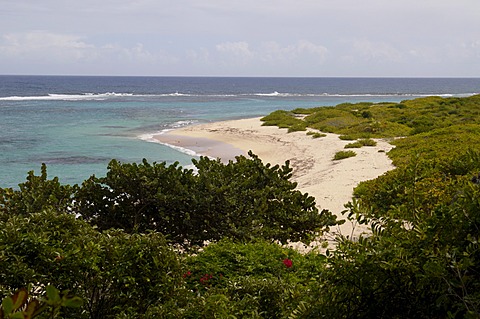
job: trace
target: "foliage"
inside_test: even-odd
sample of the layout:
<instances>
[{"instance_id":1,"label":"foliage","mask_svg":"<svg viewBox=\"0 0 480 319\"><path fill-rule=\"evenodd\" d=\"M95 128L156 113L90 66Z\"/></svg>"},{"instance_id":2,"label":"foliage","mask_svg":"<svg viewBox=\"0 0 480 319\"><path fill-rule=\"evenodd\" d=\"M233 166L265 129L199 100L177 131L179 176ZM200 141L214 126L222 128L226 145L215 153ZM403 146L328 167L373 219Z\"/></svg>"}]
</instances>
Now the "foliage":
<instances>
[{"instance_id":1,"label":"foliage","mask_svg":"<svg viewBox=\"0 0 480 319\"><path fill-rule=\"evenodd\" d=\"M358 200L349 205L350 217L372 226L374 234L357 242L342 241L335 255L343 270L351 269L355 274L343 273L344 281L336 277L336 288L345 285L342 295L353 292L346 285L353 285L361 290L349 297L350 307L355 307L372 317L386 316L378 311L389 311L386 317L406 317L425 318L450 316L472 318L478 316L480 309L480 296L477 292L480 285L478 234L480 219L478 206L480 195L477 177L480 170L480 152L469 151L451 158L431 160L416 156L411 162L372 181L362 183L355 191ZM358 295L370 297L362 302L358 300ZM365 278L374 275L364 282L360 282L359 277ZM372 313L376 305L378 313Z\"/></svg>"},{"instance_id":2,"label":"foliage","mask_svg":"<svg viewBox=\"0 0 480 319\"><path fill-rule=\"evenodd\" d=\"M261 238L285 242L289 240L309 242L325 229L335 224L335 217L329 212L325 210L319 213L315 205L314 198L295 190L296 184L290 181L292 171L287 161L284 166L265 164L256 156L250 153L250 159L240 156L226 164L203 157L194 163L198 171L197 176L190 170L184 170L176 165L167 166L163 163L122 164L115 161L110 162L108 174L103 178L92 177L83 184L76 197L77 207L76 212L84 218L101 229L118 228L130 233L151 230L162 232L171 242L188 247L202 245L206 241L214 241L226 237L245 241L255 238Z\"/></svg>"},{"instance_id":3,"label":"foliage","mask_svg":"<svg viewBox=\"0 0 480 319\"><path fill-rule=\"evenodd\" d=\"M39 213L33 213L28 216L11 216L5 221L0 223L0 270L0 297L5 297L20 288L32 284L34 288L32 296L36 297L45 293L46 285L53 285L61 290L68 290L85 301L84 309L68 309L64 311L64 317L111 318L123 312L132 311L142 314L153 304L165 302L174 296L176 284L181 278L181 269L177 257L160 234L130 235L118 231L114 232L100 233L89 225L69 214L47 210Z\"/></svg>"},{"instance_id":4,"label":"foliage","mask_svg":"<svg viewBox=\"0 0 480 319\"><path fill-rule=\"evenodd\" d=\"M358 142L363 146L376 146L377 144L377 142L371 139L359 139Z\"/></svg>"},{"instance_id":5,"label":"foliage","mask_svg":"<svg viewBox=\"0 0 480 319\"><path fill-rule=\"evenodd\" d=\"M339 138L340 140L351 141L356 140L356 138L352 135L340 135Z\"/></svg>"},{"instance_id":6,"label":"foliage","mask_svg":"<svg viewBox=\"0 0 480 319\"><path fill-rule=\"evenodd\" d=\"M16 291L12 296L8 296L3 299L0 309L0 319L9 318L13 319L17 318L22 319L28 319L48 315L49 318L54 318L58 316L62 307L71 307L76 308L81 307L83 302L81 298L69 295L68 291L61 293L53 286L50 285L46 287L46 296L40 300L35 298L29 298L27 288L22 288Z\"/></svg>"},{"instance_id":7,"label":"foliage","mask_svg":"<svg viewBox=\"0 0 480 319\"><path fill-rule=\"evenodd\" d=\"M322 133L311 131L309 131L305 134L312 136L312 138L316 139L317 138L326 137L327 135Z\"/></svg>"},{"instance_id":8,"label":"foliage","mask_svg":"<svg viewBox=\"0 0 480 319\"><path fill-rule=\"evenodd\" d=\"M206 247L199 255L187 256L186 261L185 283L190 293L188 301L184 306L181 318L218 317L223 316L257 318L288 318L302 303L309 293L310 286L319 278L324 270L326 257L316 252L301 254L297 251L264 241L257 241L249 243L238 243L228 240L223 240Z\"/></svg>"},{"instance_id":9,"label":"foliage","mask_svg":"<svg viewBox=\"0 0 480 319\"><path fill-rule=\"evenodd\" d=\"M14 190L10 188L0 188L0 219L5 218L11 215L26 215L40 211L44 209L49 208L59 211L63 211L71 207L73 194L77 191L77 186L61 185L57 177L49 180L47 176L47 169L45 164L42 164L41 171L41 175L36 176L33 171L29 172L25 182L19 185L19 190Z\"/></svg>"},{"instance_id":10,"label":"foliage","mask_svg":"<svg viewBox=\"0 0 480 319\"><path fill-rule=\"evenodd\" d=\"M361 148L363 146L362 143L361 143L358 141L355 142L346 144L346 145L343 147L347 149L348 148Z\"/></svg>"},{"instance_id":11,"label":"foliage","mask_svg":"<svg viewBox=\"0 0 480 319\"><path fill-rule=\"evenodd\" d=\"M360 139L352 143L347 144L344 148L360 148L364 146L376 146L377 142L371 139Z\"/></svg>"},{"instance_id":12,"label":"foliage","mask_svg":"<svg viewBox=\"0 0 480 319\"><path fill-rule=\"evenodd\" d=\"M340 160L345 159L351 157L353 157L357 155L354 151L339 151L335 153L333 160Z\"/></svg>"},{"instance_id":13,"label":"foliage","mask_svg":"<svg viewBox=\"0 0 480 319\"><path fill-rule=\"evenodd\" d=\"M225 237L243 240L258 238L270 240L277 240L283 243L290 241L303 241L307 244L322 231L336 224L335 217L329 212L325 210L320 212L316 209L314 198L295 189L297 184L290 181L293 173L288 161L282 166L265 164L255 155L249 152L251 159L241 156L234 162L230 161L226 166L217 160L212 160L205 158L194 162L198 169L199 185L197 189L204 194L204 198L208 199L207 206L201 215L205 216L207 212L212 212L216 220L221 219L221 228L215 230ZM211 198L213 190L219 190L216 195L222 194L220 198ZM221 217L216 214L222 212ZM220 207L216 206L220 202Z\"/></svg>"},{"instance_id":14,"label":"foliage","mask_svg":"<svg viewBox=\"0 0 480 319\"><path fill-rule=\"evenodd\" d=\"M268 126L277 126L280 128L288 128L288 132L299 131L305 131L306 127L305 123L299 118L295 117L294 113L289 112L287 111L279 110L275 111L261 119L264 122L263 125Z\"/></svg>"},{"instance_id":15,"label":"foliage","mask_svg":"<svg viewBox=\"0 0 480 319\"><path fill-rule=\"evenodd\" d=\"M396 166L402 166L413 157L420 156L425 159L447 159L454 154L460 154L464 153L470 148L477 148L477 145L480 145L480 125L476 124L467 124L463 125L454 125L449 127L433 130L405 138L392 141L392 144L397 146L387 154L392 158L393 162Z\"/></svg>"},{"instance_id":16,"label":"foliage","mask_svg":"<svg viewBox=\"0 0 480 319\"><path fill-rule=\"evenodd\" d=\"M76 204L75 212L91 223L102 229L119 228L129 233L136 232L143 232L154 229L169 236L172 241L182 243L188 235L189 225L193 224L190 220L190 209L195 199L195 178L192 170L184 170L175 163L168 166L164 163L149 163L145 160L140 164L120 163L115 160L109 162L107 176L99 178L93 176L84 182L75 197Z\"/></svg>"},{"instance_id":17,"label":"foliage","mask_svg":"<svg viewBox=\"0 0 480 319\"><path fill-rule=\"evenodd\" d=\"M384 137L397 137L414 135L455 125L476 124L480 122L480 112L478 108L480 101L480 94L468 97L456 98L426 97L403 101L399 103L348 103L340 104L334 107L318 107L310 109L297 109L292 112L276 111L263 118L265 125L276 125L280 127L289 127L293 125L302 126L318 129L322 131L351 136L355 139L359 138ZM303 120L294 115L303 114L307 115Z\"/></svg>"}]
</instances>

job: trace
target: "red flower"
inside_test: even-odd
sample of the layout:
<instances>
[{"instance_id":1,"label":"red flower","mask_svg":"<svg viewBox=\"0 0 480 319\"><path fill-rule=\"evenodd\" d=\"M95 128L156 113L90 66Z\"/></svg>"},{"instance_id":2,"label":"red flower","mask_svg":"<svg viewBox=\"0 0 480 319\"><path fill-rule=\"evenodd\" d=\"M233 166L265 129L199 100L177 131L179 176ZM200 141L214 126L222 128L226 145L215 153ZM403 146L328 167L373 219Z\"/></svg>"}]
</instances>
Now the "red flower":
<instances>
[{"instance_id":1,"label":"red flower","mask_svg":"<svg viewBox=\"0 0 480 319\"><path fill-rule=\"evenodd\" d=\"M283 260L283 264L288 268L291 268L293 264L292 260L291 260L287 258Z\"/></svg>"},{"instance_id":2,"label":"red flower","mask_svg":"<svg viewBox=\"0 0 480 319\"><path fill-rule=\"evenodd\" d=\"M213 275L209 274L206 274L200 278L200 283L203 284L207 284L209 280L213 278Z\"/></svg>"},{"instance_id":3,"label":"red flower","mask_svg":"<svg viewBox=\"0 0 480 319\"><path fill-rule=\"evenodd\" d=\"M187 278L185 277L191 276L192 273L189 271L183 275L183 278Z\"/></svg>"}]
</instances>

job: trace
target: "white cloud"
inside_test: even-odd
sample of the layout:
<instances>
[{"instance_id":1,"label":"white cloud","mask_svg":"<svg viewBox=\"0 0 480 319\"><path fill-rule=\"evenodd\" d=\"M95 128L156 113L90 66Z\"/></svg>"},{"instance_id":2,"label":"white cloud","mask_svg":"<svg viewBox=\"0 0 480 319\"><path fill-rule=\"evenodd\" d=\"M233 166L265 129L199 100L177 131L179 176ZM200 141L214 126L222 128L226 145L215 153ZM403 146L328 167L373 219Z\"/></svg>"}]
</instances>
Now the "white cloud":
<instances>
[{"instance_id":1,"label":"white cloud","mask_svg":"<svg viewBox=\"0 0 480 319\"><path fill-rule=\"evenodd\" d=\"M313 64L318 65L325 62L328 52L326 47L305 40L301 40L295 43L283 46L274 41L269 41L263 42L258 45L254 46L244 41L240 42L226 42L215 45L215 50L223 64L240 65L251 67L251 71L255 71L257 66L265 64L274 65L281 63L298 64ZM211 63L213 59L204 52L201 56L208 56Z\"/></svg>"},{"instance_id":2,"label":"white cloud","mask_svg":"<svg viewBox=\"0 0 480 319\"><path fill-rule=\"evenodd\" d=\"M78 59L87 56L90 50L94 49L94 46L83 41L82 37L69 35L51 33L44 31L31 31L33 32L21 33L13 33L4 35L3 40L0 44L0 54L10 56L26 56L30 55L53 56L57 58L64 58L73 57Z\"/></svg>"},{"instance_id":3,"label":"white cloud","mask_svg":"<svg viewBox=\"0 0 480 319\"><path fill-rule=\"evenodd\" d=\"M275 63L276 62L297 60L300 61L306 59L310 61L313 59L320 63L324 62L328 53L328 49L324 46L315 44L305 40L301 40L296 43L288 45L283 47L276 42L272 41L264 43L260 55L264 61L269 62Z\"/></svg>"},{"instance_id":4,"label":"white cloud","mask_svg":"<svg viewBox=\"0 0 480 319\"><path fill-rule=\"evenodd\" d=\"M301 40L294 43L282 45L274 41L268 41L256 43L252 43L244 41L228 41L205 47L185 50L184 61L183 65L189 68L193 72L197 71L201 74L226 75L288 75L285 70L293 71L296 68L301 71L295 75L301 75L301 72L305 72L309 75L314 75L314 71L320 67L323 67L329 55L328 49L324 46L305 40Z\"/></svg>"},{"instance_id":5,"label":"white cloud","mask_svg":"<svg viewBox=\"0 0 480 319\"><path fill-rule=\"evenodd\" d=\"M353 42L353 47L357 54L365 59L370 60L374 60L390 62L399 62L403 59L403 55L401 51L397 49L393 46L387 43L383 42L375 42L367 40L357 40Z\"/></svg>"},{"instance_id":6,"label":"white cloud","mask_svg":"<svg viewBox=\"0 0 480 319\"><path fill-rule=\"evenodd\" d=\"M226 42L218 44L215 47L217 51L225 56L232 58L236 61L245 64L254 57L254 53L250 50L248 42Z\"/></svg>"},{"instance_id":7,"label":"white cloud","mask_svg":"<svg viewBox=\"0 0 480 319\"><path fill-rule=\"evenodd\" d=\"M152 52L145 48L144 44L138 43L128 46L123 44L111 43L96 45L77 35L54 33L43 31L32 31L32 32L4 34L0 39L0 69L7 69L12 64L35 67L36 61L45 66L56 67L60 65L69 65L77 69L80 64L91 68L101 69L108 65L115 69L134 69L139 66L143 66L145 70L151 70L159 66L178 63L178 58L161 49Z\"/></svg>"},{"instance_id":8,"label":"white cloud","mask_svg":"<svg viewBox=\"0 0 480 319\"><path fill-rule=\"evenodd\" d=\"M211 59L210 57L211 55L208 49L204 48L201 48L197 50L192 49L188 49L186 52L186 58L194 63L207 64L211 63Z\"/></svg>"}]
</instances>

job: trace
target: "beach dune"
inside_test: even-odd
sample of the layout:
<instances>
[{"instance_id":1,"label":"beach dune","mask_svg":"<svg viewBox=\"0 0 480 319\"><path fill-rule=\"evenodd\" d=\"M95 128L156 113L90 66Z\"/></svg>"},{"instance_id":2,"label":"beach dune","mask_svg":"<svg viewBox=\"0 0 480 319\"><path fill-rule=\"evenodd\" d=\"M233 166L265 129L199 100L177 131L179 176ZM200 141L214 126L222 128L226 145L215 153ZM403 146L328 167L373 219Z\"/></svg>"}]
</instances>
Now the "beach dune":
<instances>
[{"instance_id":1,"label":"beach dune","mask_svg":"<svg viewBox=\"0 0 480 319\"><path fill-rule=\"evenodd\" d=\"M386 153L394 146L383 140L377 140L377 145L373 147L363 147L355 150L357 156L341 160L333 161L336 152L343 150L345 145L351 142L340 140L337 134L329 134L325 137L315 139L303 132L297 132L287 133L286 129L270 126L263 126L259 118L245 119L219 122L190 126L154 136L159 142L192 150L199 154L221 159L225 161L232 160L238 155L246 155L250 150L261 158L264 163L282 164L289 159L293 172L292 180L298 183L298 189L303 192L315 197L318 208L329 210L341 219L345 218L341 212L345 210L344 204L351 200L353 189L359 182L375 178L394 168ZM331 232L355 238L367 229L347 222Z\"/></svg>"}]
</instances>

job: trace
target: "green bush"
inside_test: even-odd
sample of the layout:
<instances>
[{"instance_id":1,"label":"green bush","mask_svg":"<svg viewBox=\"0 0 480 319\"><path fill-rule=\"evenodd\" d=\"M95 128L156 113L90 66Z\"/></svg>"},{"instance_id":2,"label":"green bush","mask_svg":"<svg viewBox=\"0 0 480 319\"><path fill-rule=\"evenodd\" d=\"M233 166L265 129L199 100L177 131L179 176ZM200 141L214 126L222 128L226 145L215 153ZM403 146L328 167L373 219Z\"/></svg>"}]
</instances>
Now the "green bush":
<instances>
[{"instance_id":1,"label":"green bush","mask_svg":"<svg viewBox=\"0 0 480 319\"><path fill-rule=\"evenodd\" d=\"M175 296L176 286L182 275L181 267L176 255L171 249L161 234L128 235L120 231L100 233L91 226L69 214L48 210L26 216L11 216L0 224L0 247L2 254L0 261L0 297L5 297L21 287L34 286L33 298L45 293L44 286L53 285L62 291L67 290L84 300L84 309L65 309L65 317L86 318L108 318L127 311L134 312L139 315L145 312L150 306L166 302Z\"/></svg>"},{"instance_id":2,"label":"green bush","mask_svg":"<svg viewBox=\"0 0 480 319\"><path fill-rule=\"evenodd\" d=\"M341 140L356 140L356 138L354 136L350 135L340 135L339 138Z\"/></svg>"},{"instance_id":3,"label":"green bush","mask_svg":"<svg viewBox=\"0 0 480 319\"><path fill-rule=\"evenodd\" d=\"M205 250L194 256L189 256L186 260L186 272L185 276L188 290L192 291L201 296L206 304L196 305L196 316L206 315L207 310L213 310L208 306L214 296L226 304L215 310L217 314L227 308L230 315L239 316L243 313L250 317L269 318L289 318L297 308L310 293L310 286L320 279L326 266L326 257L316 252L302 254L292 249L282 247L277 244L261 241L257 241L249 243L236 243L228 240L224 240L217 243L207 246Z\"/></svg>"},{"instance_id":4,"label":"green bush","mask_svg":"<svg viewBox=\"0 0 480 319\"><path fill-rule=\"evenodd\" d=\"M399 166L404 164L413 158L420 155L425 159L446 159L453 156L451 154L460 154L465 153L469 148L478 149L477 145L480 145L480 125L476 124L456 125L419 134L400 139L396 139L391 142L396 147L388 152L389 157L392 158L394 165Z\"/></svg>"},{"instance_id":5,"label":"green bush","mask_svg":"<svg viewBox=\"0 0 480 319\"><path fill-rule=\"evenodd\" d=\"M72 186L68 185L61 185L57 177L49 180L47 174L47 168L45 164L42 164L40 176L35 175L33 171L29 172L25 182L19 185L19 190L14 190L11 188L0 188L0 219L7 218L12 215L19 215L26 216L32 213L35 213L48 208L59 212L63 212L72 207L72 199L78 188L76 185Z\"/></svg>"},{"instance_id":6,"label":"green bush","mask_svg":"<svg viewBox=\"0 0 480 319\"><path fill-rule=\"evenodd\" d=\"M339 160L347 158L356 156L356 153L353 151L338 151L334 156L333 160Z\"/></svg>"},{"instance_id":7,"label":"green bush","mask_svg":"<svg viewBox=\"0 0 480 319\"><path fill-rule=\"evenodd\" d=\"M225 237L246 241L257 238L287 242L288 240L309 242L330 226L335 225L335 217L326 210L319 212L315 205L314 198L295 190L297 184L290 181L292 170L287 161L284 166L265 164L256 156L250 153L250 159L240 156L226 164L205 157L193 161L199 172L195 176L191 170L184 170L176 164L167 167L165 163L122 164L115 161L110 162L108 174L102 178L92 177L83 183L75 198L76 202L75 212L101 229L119 228L130 233L151 230L161 232L172 242L186 248L199 245L203 245L205 241L215 241Z\"/></svg>"},{"instance_id":8,"label":"green bush","mask_svg":"<svg viewBox=\"0 0 480 319\"><path fill-rule=\"evenodd\" d=\"M376 146L377 144L374 140L370 139L360 139L355 142L345 145L345 148L360 148L364 146ZM344 139L347 137L343 136L343 140Z\"/></svg>"},{"instance_id":9,"label":"green bush","mask_svg":"<svg viewBox=\"0 0 480 319\"><path fill-rule=\"evenodd\" d=\"M40 299L29 296L28 290L25 287L18 290L12 295L4 298L0 305L0 318L34 318L46 316L48 314L50 318L54 318L60 315L62 307L66 307L77 308L82 306L83 302L81 298L69 295L69 291L61 292L49 284L45 289L46 292L44 297Z\"/></svg>"},{"instance_id":10,"label":"green bush","mask_svg":"<svg viewBox=\"0 0 480 319\"><path fill-rule=\"evenodd\" d=\"M298 118L291 112L283 111L284 110L279 110L274 112L262 118L263 124L261 125L268 126L277 126L280 128L287 128L288 132L301 131L306 131L306 123L302 119Z\"/></svg>"},{"instance_id":11,"label":"green bush","mask_svg":"<svg viewBox=\"0 0 480 319\"><path fill-rule=\"evenodd\" d=\"M294 125L299 128L308 127L318 129L322 131L344 135L352 135L353 139L377 137L377 138L409 136L449 127L455 125L475 124L480 122L480 112L477 108L480 104L480 94L469 97L455 98L427 97L403 101L399 103L382 102L376 104L368 102L340 104L334 107L320 107L309 109L296 109L294 113L307 115L303 120L286 111L276 111L265 117L266 125L276 125L289 128Z\"/></svg>"},{"instance_id":12,"label":"green bush","mask_svg":"<svg viewBox=\"0 0 480 319\"><path fill-rule=\"evenodd\" d=\"M440 167L430 166L428 162L411 165L402 172L403 180L397 181L394 176L378 184L386 187L389 182L395 181L396 185L390 185L391 194L386 190L385 194L366 203L361 195L358 206L354 203L349 206L350 216L361 222L371 224L373 231L372 235L355 242L346 240L340 242L331 261L331 268L336 270L326 274L327 296L324 303L314 306L319 312L328 309L342 309L341 313L357 313L366 318L387 316L391 318L476 317L480 308L480 296L477 291L480 286L479 265L480 250L477 242L480 219L478 212L480 193L478 185L463 178L453 176L443 181L430 174ZM378 190L366 186L363 191L374 195ZM386 194L392 199L387 203L380 205ZM342 296L342 303L332 302L337 296ZM395 197L400 194L402 198L396 201Z\"/></svg>"},{"instance_id":13,"label":"green bush","mask_svg":"<svg viewBox=\"0 0 480 319\"><path fill-rule=\"evenodd\" d=\"M360 142L362 146L376 146L377 144L377 142L371 139L362 139L358 140L359 144Z\"/></svg>"},{"instance_id":14,"label":"green bush","mask_svg":"<svg viewBox=\"0 0 480 319\"><path fill-rule=\"evenodd\" d=\"M306 131L306 124L302 122L303 123L299 123L292 125L288 126L288 133L290 133L298 131Z\"/></svg>"},{"instance_id":15,"label":"green bush","mask_svg":"<svg viewBox=\"0 0 480 319\"><path fill-rule=\"evenodd\" d=\"M309 130L306 134L310 136L313 136L311 137L315 139L318 138L325 137L328 135L318 132L310 131Z\"/></svg>"},{"instance_id":16,"label":"green bush","mask_svg":"<svg viewBox=\"0 0 480 319\"><path fill-rule=\"evenodd\" d=\"M312 136L312 138L316 139L317 138L325 137L328 135L320 133L316 132L318 133L314 133Z\"/></svg>"},{"instance_id":17,"label":"green bush","mask_svg":"<svg viewBox=\"0 0 480 319\"><path fill-rule=\"evenodd\" d=\"M358 141L357 142L346 144L344 148L360 148L364 145Z\"/></svg>"}]
</instances>

